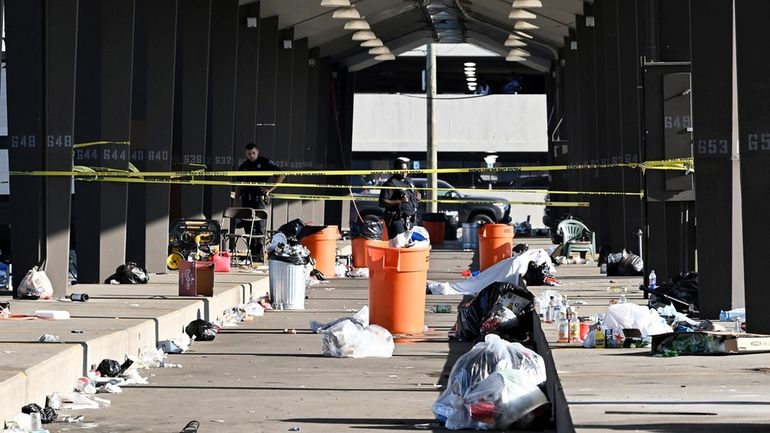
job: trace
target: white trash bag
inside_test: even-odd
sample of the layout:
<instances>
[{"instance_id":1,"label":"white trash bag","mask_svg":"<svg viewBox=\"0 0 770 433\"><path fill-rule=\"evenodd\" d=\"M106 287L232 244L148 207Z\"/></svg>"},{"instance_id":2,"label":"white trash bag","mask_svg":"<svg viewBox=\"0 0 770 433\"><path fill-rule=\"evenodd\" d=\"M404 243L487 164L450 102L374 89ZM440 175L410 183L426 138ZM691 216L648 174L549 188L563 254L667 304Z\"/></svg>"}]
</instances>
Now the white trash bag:
<instances>
[{"instance_id":1,"label":"white trash bag","mask_svg":"<svg viewBox=\"0 0 770 433\"><path fill-rule=\"evenodd\" d=\"M44 271L38 270L38 266L35 266L24 276L19 286L19 294L22 298L31 299L51 299L53 294L53 289L52 284Z\"/></svg>"},{"instance_id":2,"label":"white trash bag","mask_svg":"<svg viewBox=\"0 0 770 433\"><path fill-rule=\"evenodd\" d=\"M358 358L373 357L391 357L395 348L394 342L390 332L378 325L373 324L365 327L349 318L337 323L323 331L322 344L322 351L325 356Z\"/></svg>"}]
</instances>

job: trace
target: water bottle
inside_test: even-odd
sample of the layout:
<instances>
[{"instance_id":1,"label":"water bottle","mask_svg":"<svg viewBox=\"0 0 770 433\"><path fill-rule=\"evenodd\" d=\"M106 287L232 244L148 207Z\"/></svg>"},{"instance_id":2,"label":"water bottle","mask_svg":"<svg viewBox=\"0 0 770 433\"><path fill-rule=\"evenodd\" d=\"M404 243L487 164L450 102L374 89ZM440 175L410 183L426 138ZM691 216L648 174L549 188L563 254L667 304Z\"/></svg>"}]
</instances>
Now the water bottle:
<instances>
[{"instance_id":1,"label":"water bottle","mask_svg":"<svg viewBox=\"0 0 770 433\"><path fill-rule=\"evenodd\" d=\"M727 311L721 310L720 313L720 321L731 321L737 319L744 320L745 322L746 317L746 313L745 308L738 308L731 310Z\"/></svg>"},{"instance_id":2,"label":"water bottle","mask_svg":"<svg viewBox=\"0 0 770 433\"><path fill-rule=\"evenodd\" d=\"M557 321L559 320L561 316L562 308L561 303L557 302L554 302L552 317L552 321Z\"/></svg>"},{"instance_id":3,"label":"water bottle","mask_svg":"<svg viewBox=\"0 0 770 433\"><path fill-rule=\"evenodd\" d=\"M657 287L656 281L657 279L656 275L654 270L651 270L648 281L649 281L649 288L654 289Z\"/></svg>"},{"instance_id":4,"label":"water bottle","mask_svg":"<svg viewBox=\"0 0 770 433\"><path fill-rule=\"evenodd\" d=\"M545 316L544 319L546 323L551 323L555 320L556 302L554 296L551 296L545 312Z\"/></svg>"}]
</instances>

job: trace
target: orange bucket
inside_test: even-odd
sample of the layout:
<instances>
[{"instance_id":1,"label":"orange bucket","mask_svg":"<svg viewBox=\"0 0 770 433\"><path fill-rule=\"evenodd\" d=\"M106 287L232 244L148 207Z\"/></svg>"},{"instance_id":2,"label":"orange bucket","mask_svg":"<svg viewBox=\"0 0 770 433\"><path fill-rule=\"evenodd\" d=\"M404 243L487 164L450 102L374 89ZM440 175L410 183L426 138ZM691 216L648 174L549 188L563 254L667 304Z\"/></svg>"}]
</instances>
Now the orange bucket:
<instances>
[{"instance_id":1,"label":"orange bucket","mask_svg":"<svg viewBox=\"0 0 770 433\"><path fill-rule=\"evenodd\" d=\"M514 234L514 228L506 224L484 224L478 228L479 248L479 260L480 272L503 260L512 256L512 250Z\"/></svg>"},{"instance_id":2,"label":"orange bucket","mask_svg":"<svg viewBox=\"0 0 770 433\"><path fill-rule=\"evenodd\" d=\"M429 235L431 245L439 244L443 244L444 240L445 228L445 223L442 221L423 221L422 223Z\"/></svg>"},{"instance_id":3,"label":"orange bucket","mask_svg":"<svg viewBox=\"0 0 770 433\"><path fill-rule=\"evenodd\" d=\"M386 242L374 242L367 247L369 274L369 297L370 323L382 326L393 334L406 333L422 333L424 329L426 296L426 285L430 248L390 248Z\"/></svg>"},{"instance_id":4,"label":"orange bucket","mask_svg":"<svg viewBox=\"0 0 770 433\"><path fill-rule=\"evenodd\" d=\"M330 225L317 232L302 238L300 243L309 249L311 257L316 261L315 268L327 277L334 277L335 273L336 253L336 242L340 235L337 225Z\"/></svg>"},{"instance_id":5,"label":"orange bucket","mask_svg":"<svg viewBox=\"0 0 770 433\"><path fill-rule=\"evenodd\" d=\"M358 268L363 268L367 267L367 250L370 245L375 244L382 242L383 241L372 240L361 237L357 237L352 240L352 253L353 267Z\"/></svg>"}]
</instances>

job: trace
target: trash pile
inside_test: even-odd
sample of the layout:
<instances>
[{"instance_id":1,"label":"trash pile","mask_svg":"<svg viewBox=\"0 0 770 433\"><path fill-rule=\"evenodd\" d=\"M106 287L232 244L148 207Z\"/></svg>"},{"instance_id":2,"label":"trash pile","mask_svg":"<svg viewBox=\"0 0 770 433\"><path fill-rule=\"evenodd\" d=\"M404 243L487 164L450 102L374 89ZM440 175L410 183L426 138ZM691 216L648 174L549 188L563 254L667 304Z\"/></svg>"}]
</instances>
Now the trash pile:
<instances>
[{"instance_id":1,"label":"trash pile","mask_svg":"<svg viewBox=\"0 0 770 433\"><path fill-rule=\"evenodd\" d=\"M644 263L642 258L624 249L622 252L618 253L609 254L606 259L606 274L609 276L643 276L644 268Z\"/></svg>"},{"instance_id":2,"label":"trash pile","mask_svg":"<svg viewBox=\"0 0 770 433\"><path fill-rule=\"evenodd\" d=\"M457 321L450 333L450 337L468 341L476 341L488 334L498 334L507 340L523 342L531 340L532 324L534 309L534 295L524 287L511 283L496 282L488 286L473 297L466 297L458 307Z\"/></svg>"},{"instance_id":3,"label":"trash pile","mask_svg":"<svg viewBox=\"0 0 770 433\"><path fill-rule=\"evenodd\" d=\"M322 352L325 356L357 358L376 357L391 357L395 348L394 340L390 332L381 326L369 323L369 306L365 306L352 317L344 317L325 324L315 321L309 322L312 332L322 334Z\"/></svg>"},{"instance_id":4,"label":"trash pile","mask_svg":"<svg viewBox=\"0 0 770 433\"><path fill-rule=\"evenodd\" d=\"M650 296L648 304L651 308L659 308L671 305L679 312L692 314L699 311L698 288L698 272L687 272L678 275L656 287L639 286L640 290L647 292Z\"/></svg>"},{"instance_id":5,"label":"trash pile","mask_svg":"<svg viewBox=\"0 0 770 433\"><path fill-rule=\"evenodd\" d=\"M511 426L517 428L528 429L547 424L551 417L548 399L543 391L546 380L545 362L540 355L518 343L506 342L496 335L487 335L484 342L477 343L470 351L459 358L451 371L446 389L435 402L432 409L437 419L445 424L446 428L454 430L463 429L503 429Z\"/></svg>"},{"instance_id":6,"label":"trash pile","mask_svg":"<svg viewBox=\"0 0 770 433\"><path fill-rule=\"evenodd\" d=\"M409 230L396 236L389 241L389 246L392 248L401 248L424 247L430 247L430 238L427 230L421 226L415 226Z\"/></svg>"},{"instance_id":7,"label":"trash pile","mask_svg":"<svg viewBox=\"0 0 770 433\"><path fill-rule=\"evenodd\" d=\"M594 348L643 347L648 346L653 335L674 332L665 318L655 309L627 302L610 305L605 315L599 315L597 323L592 325L583 343L583 347Z\"/></svg>"},{"instance_id":8,"label":"trash pile","mask_svg":"<svg viewBox=\"0 0 770 433\"><path fill-rule=\"evenodd\" d=\"M115 273L106 278L104 282L106 284L147 284L149 281L149 277L147 271L133 262L129 262L117 267Z\"/></svg>"},{"instance_id":9,"label":"trash pile","mask_svg":"<svg viewBox=\"0 0 770 433\"><path fill-rule=\"evenodd\" d=\"M522 281L529 268L532 261L536 267L543 267L543 271L552 276L556 271L551 261L550 255L544 249L531 249L499 262L481 272L472 278L450 282L427 281L427 290L433 295L450 295L457 294L474 295L491 284L498 282L505 282L521 286L527 284Z\"/></svg>"}]
</instances>

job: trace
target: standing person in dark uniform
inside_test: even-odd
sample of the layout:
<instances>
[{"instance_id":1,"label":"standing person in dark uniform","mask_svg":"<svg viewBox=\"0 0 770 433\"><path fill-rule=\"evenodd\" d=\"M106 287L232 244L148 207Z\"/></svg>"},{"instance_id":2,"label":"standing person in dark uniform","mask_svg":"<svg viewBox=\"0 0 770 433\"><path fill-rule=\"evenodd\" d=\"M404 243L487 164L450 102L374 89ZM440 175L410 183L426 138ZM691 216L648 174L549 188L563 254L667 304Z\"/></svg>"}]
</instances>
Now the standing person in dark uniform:
<instances>
[{"instance_id":1,"label":"standing person in dark uniform","mask_svg":"<svg viewBox=\"0 0 770 433\"><path fill-rule=\"evenodd\" d=\"M401 233L408 231L414 223L420 194L414 190L415 187L413 181L408 177L407 173L398 173L391 176L382 186L396 187L398 189L386 188L381 189L378 203L385 211L385 222L387 227L389 240ZM393 168L397 170L408 170L407 160L400 158L395 160Z\"/></svg>"},{"instance_id":2,"label":"standing person in dark uniform","mask_svg":"<svg viewBox=\"0 0 770 433\"><path fill-rule=\"evenodd\" d=\"M243 186L237 185L235 189L235 197L241 199L241 203L243 207L249 207L255 209L266 209L269 202L269 195L277 186L264 187L256 186ZM245 153L246 159L238 168L239 171L277 171L281 169L265 157L259 155L260 151L254 143L250 143L245 146ZM282 175L273 176L271 181L270 176L249 176L239 177L238 181L260 183L271 183L280 184L286 177ZM256 257L261 257L262 247L261 242L258 241L251 245L252 255ZM263 235L265 228L261 220L255 229L254 234ZM243 228L249 233L252 228L247 222Z\"/></svg>"}]
</instances>

